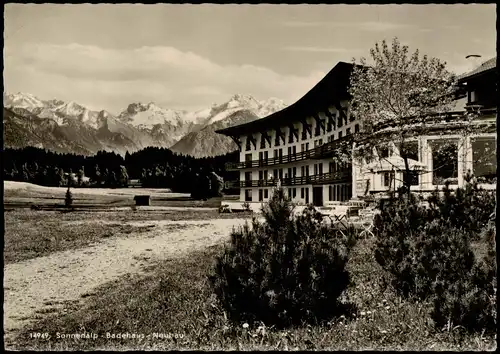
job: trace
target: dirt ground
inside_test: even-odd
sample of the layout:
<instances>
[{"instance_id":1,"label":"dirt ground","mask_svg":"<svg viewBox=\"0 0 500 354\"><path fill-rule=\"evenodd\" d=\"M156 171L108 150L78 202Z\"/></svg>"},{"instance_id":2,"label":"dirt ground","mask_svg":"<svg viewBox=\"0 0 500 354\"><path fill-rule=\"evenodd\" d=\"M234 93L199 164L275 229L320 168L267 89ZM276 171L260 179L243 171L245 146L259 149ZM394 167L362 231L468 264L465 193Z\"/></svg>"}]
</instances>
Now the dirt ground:
<instances>
[{"instance_id":1,"label":"dirt ground","mask_svg":"<svg viewBox=\"0 0 500 354\"><path fill-rule=\"evenodd\" d=\"M4 332L7 338L30 321L38 319L44 314L56 311L63 303L81 301L84 297L89 296L96 287L131 273L138 273L147 271L148 264L159 260L182 256L193 250L213 245L227 239L233 226L242 225L246 219L216 219L212 220L182 220L178 221L168 220L120 221L131 226L149 226L149 231L102 240L87 247L53 253L40 257L4 265ZM84 227L90 223L106 225L117 221L90 218L83 220L61 221Z\"/></svg>"}]
</instances>

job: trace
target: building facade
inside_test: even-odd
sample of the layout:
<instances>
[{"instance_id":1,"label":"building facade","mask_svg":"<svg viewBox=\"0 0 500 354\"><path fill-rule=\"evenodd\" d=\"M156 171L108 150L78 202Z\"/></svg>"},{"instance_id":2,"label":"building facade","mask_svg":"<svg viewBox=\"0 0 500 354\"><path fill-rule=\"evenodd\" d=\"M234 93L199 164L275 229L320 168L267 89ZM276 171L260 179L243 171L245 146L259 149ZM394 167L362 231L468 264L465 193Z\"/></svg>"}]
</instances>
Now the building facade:
<instances>
[{"instance_id":1,"label":"building facade","mask_svg":"<svg viewBox=\"0 0 500 354\"><path fill-rule=\"evenodd\" d=\"M407 150L411 156L409 160L413 175L411 179L411 190L417 192L431 192L437 188L441 189L448 181L451 188L463 187L466 175L471 174L476 178L480 186L486 189L496 189L496 171L497 163L496 150L497 140L496 125L498 96L497 87L496 57L485 62L474 70L459 77L459 90L454 110L444 115L436 116L432 129L408 142ZM396 190L403 185L405 166L396 145L392 144L386 150L373 152L379 157L371 162L353 162L353 181L356 185L355 195L361 197ZM466 134L462 131L453 131L451 127L469 113L475 113L475 119L469 127L477 127Z\"/></svg>"},{"instance_id":2,"label":"building facade","mask_svg":"<svg viewBox=\"0 0 500 354\"><path fill-rule=\"evenodd\" d=\"M326 76L305 95L292 105L267 117L244 124L222 129L217 132L232 137L239 147L240 161L226 164L227 169L240 172L240 181L230 181L226 187L240 187L240 202L263 202L269 199L272 188L279 184L287 191L290 198L297 204L310 204L321 206L364 197L397 188L402 185L404 165L395 145L377 153L379 157L376 162L340 162L333 158L339 145L350 146L355 134L363 130L360 122L350 113L348 87L353 64L339 62ZM443 134L421 136L412 142L415 152L410 160L412 169L418 172L411 188L416 191L429 191L449 180L452 185L462 185L465 172L469 170L484 180L484 184L492 188L496 185L496 98L495 91L496 79L490 80L496 70L496 58L492 69L490 62L485 69L465 75L461 79L463 93L459 100L465 104L459 110L448 115L451 120L471 109L480 110L480 120L493 126L493 130L480 136L447 135L446 139L456 140L456 161L443 161L433 147L443 139ZM476 155L486 155L484 151L493 147L495 152L483 163L478 164ZM439 163L441 168L433 169Z\"/></svg>"}]
</instances>

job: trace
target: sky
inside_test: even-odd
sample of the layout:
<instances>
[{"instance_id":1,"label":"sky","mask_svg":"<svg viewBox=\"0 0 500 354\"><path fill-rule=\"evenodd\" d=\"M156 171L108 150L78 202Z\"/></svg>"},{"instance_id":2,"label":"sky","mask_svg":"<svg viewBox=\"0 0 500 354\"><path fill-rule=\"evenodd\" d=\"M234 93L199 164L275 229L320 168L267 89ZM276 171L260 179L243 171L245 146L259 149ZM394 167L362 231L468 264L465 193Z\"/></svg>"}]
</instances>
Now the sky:
<instances>
[{"instance_id":1,"label":"sky","mask_svg":"<svg viewBox=\"0 0 500 354\"><path fill-rule=\"evenodd\" d=\"M458 74L468 71L471 65L464 57L469 54L479 54L484 61L496 56L496 4L407 5L275 5L87 4L6 4L4 14L4 90L8 93L27 92L43 99L58 99L77 102L95 110L105 109L116 114L133 102L154 103L165 108L195 110L226 101L235 94L249 94L260 100L277 97L289 105L300 98L340 61L351 62L353 58L369 57L369 50L384 39L390 42L395 37L408 46L410 53L417 49L422 53L446 61L448 69Z\"/></svg>"}]
</instances>

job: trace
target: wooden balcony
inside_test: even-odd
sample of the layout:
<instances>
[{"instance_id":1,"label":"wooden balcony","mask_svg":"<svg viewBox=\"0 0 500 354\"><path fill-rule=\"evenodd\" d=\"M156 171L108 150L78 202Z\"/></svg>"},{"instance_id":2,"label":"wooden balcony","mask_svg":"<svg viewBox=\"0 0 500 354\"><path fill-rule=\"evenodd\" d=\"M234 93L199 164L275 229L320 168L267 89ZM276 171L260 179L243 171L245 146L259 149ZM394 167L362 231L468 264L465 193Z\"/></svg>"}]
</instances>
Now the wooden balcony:
<instances>
[{"instance_id":1,"label":"wooden balcony","mask_svg":"<svg viewBox=\"0 0 500 354\"><path fill-rule=\"evenodd\" d=\"M291 186L313 184L325 184L345 182L350 182L352 173L350 169L336 172L332 172L308 176L285 178L281 179L281 185L285 187ZM277 180L249 180L245 181L229 181L225 184L227 189L242 188L273 187L277 185Z\"/></svg>"},{"instance_id":2,"label":"wooden balcony","mask_svg":"<svg viewBox=\"0 0 500 354\"><path fill-rule=\"evenodd\" d=\"M281 157L275 157L262 160L255 160L240 162L230 162L225 164L226 170L231 171L242 169L247 169L284 164L311 159L321 159L330 157L334 155L337 145L342 142L347 142L352 140L352 135L350 136L346 136L336 140L321 145L303 152L289 155L285 155Z\"/></svg>"}]
</instances>

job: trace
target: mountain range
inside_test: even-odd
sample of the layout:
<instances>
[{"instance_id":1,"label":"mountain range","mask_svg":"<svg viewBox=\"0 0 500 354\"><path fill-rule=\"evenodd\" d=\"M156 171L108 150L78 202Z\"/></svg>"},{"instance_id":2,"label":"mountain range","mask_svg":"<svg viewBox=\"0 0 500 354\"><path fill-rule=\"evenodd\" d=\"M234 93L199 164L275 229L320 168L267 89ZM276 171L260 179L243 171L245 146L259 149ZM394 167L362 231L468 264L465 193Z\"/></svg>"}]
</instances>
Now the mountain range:
<instances>
[{"instance_id":1,"label":"mountain range","mask_svg":"<svg viewBox=\"0 0 500 354\"><path fill-rule=\"evenodd\" d=\"M19 92L15 94L3 94L4 105L3 113L4 135L4 146L17 148L32 146L49 149L57 152L90 155L100 150L113 151L123 155L127 152L131 153L149 146L168 148L175 152L200 157L220 155L237 149L236 144L228 137L215 133L217 129L247 122L264 117L286 107L282 100L273 98L263 101L259 101L249 95L236 94L223 104L214 104L209 108L192 112L184 110L165 109L152 102L146 104L138 102L130 104L116 116L105 110L92 110L73 101L67 102L55 99L49 100L42 100L32 94Z\"/></svg>"}]
</instances>

